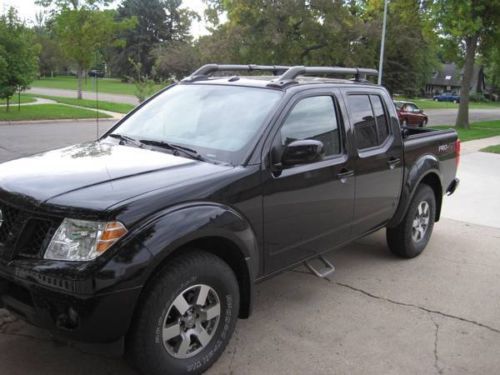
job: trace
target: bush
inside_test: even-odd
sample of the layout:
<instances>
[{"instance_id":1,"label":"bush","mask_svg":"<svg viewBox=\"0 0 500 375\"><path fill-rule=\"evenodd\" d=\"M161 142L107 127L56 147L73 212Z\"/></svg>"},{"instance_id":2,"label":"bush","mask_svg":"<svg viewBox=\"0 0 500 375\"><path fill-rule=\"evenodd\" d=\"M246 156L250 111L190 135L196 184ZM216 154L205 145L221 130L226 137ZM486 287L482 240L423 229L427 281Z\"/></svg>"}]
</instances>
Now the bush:
<instances>
[{"instance_id":1,"label":"bush","mask_svg":"<svg viewBox=\"0 0 500 375\"><path fill-rule=\"evenodd\" d=\"M489 102L489 99L486 98L483 93L472 93L470 96L470 101L473 102Z\"/></svg>"}]
</instances>

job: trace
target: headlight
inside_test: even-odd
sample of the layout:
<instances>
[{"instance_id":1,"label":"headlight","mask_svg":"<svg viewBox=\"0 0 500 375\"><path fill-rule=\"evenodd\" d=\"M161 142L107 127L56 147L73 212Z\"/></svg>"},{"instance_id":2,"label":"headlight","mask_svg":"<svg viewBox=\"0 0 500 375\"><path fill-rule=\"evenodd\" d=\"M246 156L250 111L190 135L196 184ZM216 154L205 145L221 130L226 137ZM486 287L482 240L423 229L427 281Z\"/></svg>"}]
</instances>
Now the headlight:
<instances>
[{"instance_id":1,"label":"headlight","mask_svg":"<svg viewBox=\"0 0 500 375\"><path fill-rule=\"evenodd\" d=\"M112 245L126 234L127 230L123 224L119 222L97 222L69 219L65 218L55 233L45 253L44 258L54 260L79 261L89 261L94 259L109 249Z\"/></svg>"}]
</instances>

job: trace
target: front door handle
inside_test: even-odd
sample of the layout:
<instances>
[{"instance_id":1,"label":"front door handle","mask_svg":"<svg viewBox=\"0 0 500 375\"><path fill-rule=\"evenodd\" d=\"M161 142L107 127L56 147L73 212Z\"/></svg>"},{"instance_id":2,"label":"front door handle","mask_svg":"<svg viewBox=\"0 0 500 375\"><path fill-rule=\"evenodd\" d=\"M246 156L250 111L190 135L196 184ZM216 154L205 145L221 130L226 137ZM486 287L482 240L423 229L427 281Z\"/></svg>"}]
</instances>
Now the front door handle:
<instances>
[{"instance_id":1,"label":"front door handle","mask_svg":"<svg viewBox=\"0 0 500 375\"><path fill-rule=\"evenodd\" d=\"M337 175L337 176L340 180L341 183L345 183L346 182L348 177L350 177L354 176L354 172L353 170L349 170L345 168L343 168Z\"/></svg>"},{"instance_id":2,"label":"front door handle","mask_svg":"<svg viewBox=\"0 0 500 375\"><path fill-rule=\"evenodd\" d=\"M387 162L388 165L391 170L394 169L395 169L396 166L400 164L401 160L399 158L391 157Z\"/></svg>"}]
</instances>

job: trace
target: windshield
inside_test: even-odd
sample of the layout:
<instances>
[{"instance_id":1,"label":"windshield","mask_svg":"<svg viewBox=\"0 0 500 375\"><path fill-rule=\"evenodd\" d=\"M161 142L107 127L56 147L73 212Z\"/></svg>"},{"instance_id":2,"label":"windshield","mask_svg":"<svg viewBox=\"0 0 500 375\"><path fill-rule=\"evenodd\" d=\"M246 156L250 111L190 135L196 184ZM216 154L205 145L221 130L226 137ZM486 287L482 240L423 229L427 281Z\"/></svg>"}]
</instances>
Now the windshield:
<instances>
[{"instance_id":1,"label":"windshield","mask_svg":"<svg viewBox=\"0 0 500 375\"><path fill-rule=\"evenodd\" d=\"M241 163L241 159L245 154L249 145L256 140L257 134L269 112L281 97L281 92L266 89L242 87L207 85L176 85L153 99L123 122L113 133L127 136L139 140L153 140L188 147L196 151L203 157L233 164Z\"/></svg>"}]
</instances>

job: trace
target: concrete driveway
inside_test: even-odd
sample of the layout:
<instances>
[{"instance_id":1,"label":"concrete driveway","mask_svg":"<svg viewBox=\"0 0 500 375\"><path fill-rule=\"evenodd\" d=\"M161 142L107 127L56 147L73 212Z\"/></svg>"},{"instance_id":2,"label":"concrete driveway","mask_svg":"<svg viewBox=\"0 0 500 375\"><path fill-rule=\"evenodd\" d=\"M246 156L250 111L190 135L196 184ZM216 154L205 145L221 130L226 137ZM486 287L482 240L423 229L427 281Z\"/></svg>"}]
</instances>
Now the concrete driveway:
<instances>
[{"instance_id":1,"label":"concrete driveway","mask_svg":"<svg viewBox=\"0 0 500 375\"><path fill-rule=\"evenodd\" d=\"M462 183L456 196L446 198L442 220L437 224L430 244L421 256L412 260L402 260L391 255L387 250L384 231L380 231L349 246L327 255L337 267L337 272L328 280L317 279L301 267L258 285L254 314L249 320L239 321L235 335L223 356L208 373L217 374L500 374L500 251L500 225L495 219L500 199L493 195L476 199L473 204L464 201L476 194L476 189L500 189L500 156L476 152L479 146L465 143L460 172ZM68 346L52 339L48 332L30 326L0 310L0 374L12 375L69 374L136 374L121 360L97 355L99 347ZM95 127L79 123L66 128L56 125L0 126L0 147L8 147L8 152L0 155L1 160L48 148L95 138Z\"/></svg>"}]
</instances>

